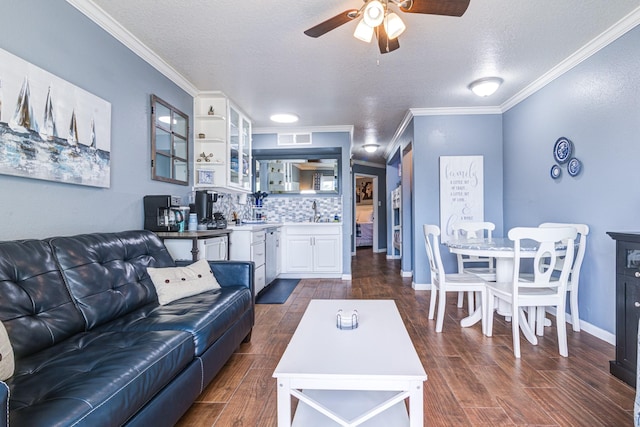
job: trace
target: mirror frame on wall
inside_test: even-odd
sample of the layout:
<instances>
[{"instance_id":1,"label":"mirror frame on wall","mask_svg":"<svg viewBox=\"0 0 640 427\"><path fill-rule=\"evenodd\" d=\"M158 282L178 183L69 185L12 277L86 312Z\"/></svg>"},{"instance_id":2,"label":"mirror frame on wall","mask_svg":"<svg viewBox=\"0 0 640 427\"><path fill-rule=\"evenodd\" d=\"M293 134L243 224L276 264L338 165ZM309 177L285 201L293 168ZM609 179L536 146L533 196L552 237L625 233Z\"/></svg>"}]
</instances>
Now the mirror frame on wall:
<instances>
[{"instance_id":1,"label":"mirror frame on wall","mask_svg":"<svg viewBox=\"0 0 640 427\"><path fill-rule=\"evenodd\" d=\"M189 116L155 95L151 95L151 179L181 185L189 185L190 168L189 161ZM162 120L166 115L160 116L158 110L168 110L169 119ZM168 140L161 143L160 138L167 138ZM186 179L180 179L183 174ZM185 172L180 171L181 167Z\"/></svg>"},{"instance_id":2,"label":"mirror frame on wall","mask_svg":"<svg viewBox=\"0 0 640 427\"><path fill-rule=\"evenodd\" d=\"M257 187L256 185L259 178L256 166L259 161L273 161L280 160L284 161L301 159L310 160L330 159L337 161L337 185L336 191L328 191L311 194L296 192L282 192L268 193L274 196L312 197L334 197L342 194L342 155L341 148L337 147L329 148L305 149L254 149L252 152L252 171L253 175L252 186L252 191L255 192ZM266 191L262 188L261 191Z\"/></svg>"}]
</instances>

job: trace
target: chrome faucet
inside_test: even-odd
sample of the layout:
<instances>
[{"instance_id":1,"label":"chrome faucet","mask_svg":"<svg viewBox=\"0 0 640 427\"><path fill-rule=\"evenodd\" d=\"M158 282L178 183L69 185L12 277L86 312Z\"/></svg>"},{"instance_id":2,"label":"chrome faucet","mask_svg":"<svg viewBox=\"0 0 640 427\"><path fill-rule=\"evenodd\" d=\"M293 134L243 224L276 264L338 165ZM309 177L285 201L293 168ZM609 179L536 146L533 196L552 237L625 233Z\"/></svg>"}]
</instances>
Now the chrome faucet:
<instances>
[{"instance_id":1,"label":"chrome faucet","mask_svg":"<svg viewBox=\"0 0 640 427\"><path fill-rule=\"evenodd\" d=\"M312 208L314 212L313 221L314 222L318 222L320 219L320 215L318 214L317 205L316 201L314 199L312 203Z\"/></svg>"}]
</instances>

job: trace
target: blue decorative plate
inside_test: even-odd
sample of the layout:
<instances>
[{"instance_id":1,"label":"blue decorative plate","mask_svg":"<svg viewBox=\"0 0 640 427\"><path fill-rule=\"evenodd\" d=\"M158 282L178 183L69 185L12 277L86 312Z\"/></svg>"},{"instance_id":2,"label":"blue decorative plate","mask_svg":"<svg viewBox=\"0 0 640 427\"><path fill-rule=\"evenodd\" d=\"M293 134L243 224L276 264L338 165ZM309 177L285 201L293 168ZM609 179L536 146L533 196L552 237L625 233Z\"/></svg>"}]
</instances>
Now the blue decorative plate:
<instances>
[{"instance_id":1,"label":"blue decorative plate","mask_svg":"<svg viewBox=\"0 0 640 427\"><path fill-rule=\"evenodd\" d=\"M567 165L567 170L570 176L574 177L576 176L580 173L582 165L580 161L576 158L574 157L569 160L569 161Z\"/></svg>"},{"instance_id":2,"label":"blue decorative plate","mask_svg":"<svg viewBox=\"0 0 640 427\"><path fill-rule=\"evenodd\" d=\"M557 162L561 164L566 163L571 157L573 150L573 143L568 139L564 137L560 137L555 143L553 151L554 157Z\"/></svg>"},{"instance_id":3,"label":"blue decorative plate","mask_svg":"<svg viewBox=\"0 0 640 427\"><path fill-rule=\"evenodd\" d=\"M550 171L550 174L553 179L558 179L561 175L561 170L559 166L557 165L553 165Z\"/></svg>"}]
</instances>

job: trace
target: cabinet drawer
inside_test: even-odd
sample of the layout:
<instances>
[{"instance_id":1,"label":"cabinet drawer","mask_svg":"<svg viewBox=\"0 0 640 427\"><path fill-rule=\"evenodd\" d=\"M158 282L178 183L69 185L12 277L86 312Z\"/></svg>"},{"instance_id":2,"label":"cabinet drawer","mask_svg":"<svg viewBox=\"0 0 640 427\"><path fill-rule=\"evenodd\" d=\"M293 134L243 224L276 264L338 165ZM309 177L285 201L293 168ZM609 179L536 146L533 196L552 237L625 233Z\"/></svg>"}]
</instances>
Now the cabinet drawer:
<instances>
[{"instance_id":1,"label":"cabinet drawer","mask_svg":"<svg viewBox=\"0 0 640 427\"><path fill-rule=\"evenodd\" d=\"M329 225L303 225L299 226L295 225L289 225L285 226L285 231L287 235L307 235L311 236L320 235L339 235L341 231L341 225L337 224L331 224Z\"/></svg>"},{"instance_id":2,"label":"cabinet drawer","mask_svg":"<svg viewBox=\"0 0 640 427\"><path fill-rule=\"evenodd\" d=\"M262 290L265 286L265 267L266 266L262 265L258 267L256 267L254 275L255 285L255 294L256 294Z\"/></svg>"},{"instance_id":3,"label":"cabinet drawer","mask_svg":"<svg viewBox=\"0 0 640 427\"><path fill-rule=\"evenodd\" d=\"M264 241L259 243L253 244L251 246L251 260L255 263L256 267L260 266L265 264L266 253Z\"/></svg>"},{"instance_id":4,"label":"cabinet drawer","mask_svg":"<svg viewBox=\"0 0 640 427\"><path fill-rule=\"evenodd\" d=\"M265 230L258 230L260 231L256 231L252 232L251 237L251 243L254 244L262 242L264 242L266 234Z\"/></svg>"}]
</instances>

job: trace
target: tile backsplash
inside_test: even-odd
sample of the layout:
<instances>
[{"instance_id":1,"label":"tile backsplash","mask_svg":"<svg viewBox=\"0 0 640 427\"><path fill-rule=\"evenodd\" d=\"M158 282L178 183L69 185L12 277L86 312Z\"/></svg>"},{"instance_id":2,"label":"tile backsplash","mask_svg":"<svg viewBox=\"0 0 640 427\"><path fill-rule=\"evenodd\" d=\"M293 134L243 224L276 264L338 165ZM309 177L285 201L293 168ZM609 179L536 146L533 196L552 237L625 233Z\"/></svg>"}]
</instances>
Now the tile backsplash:
<instances>
[{"instance_id":1,"label":"tile backsplash","mask_svg":"<svg viewBox=\"0 0 640 427\"><path fill-rule=\"evenodd\" d=\"M268 221L283 222L300 222L312 220L314 213L312 207L313 201L316 201L317 210L321 221L327 220L333 221L336 214L341 220L343 215L342 211L343 205L341 196L335 197L266 197L263 201L263 207L259 212L266 217ZM218 201L214 203L213 212L222 212L230 222L233 217L233 211L237 212L241 219L246 220L252 219L253 210L252 207L254 200L252 196L248 195L246 204L239 204L237 194L231 194L219 193Z\"/></svg>"}]
</instances>

